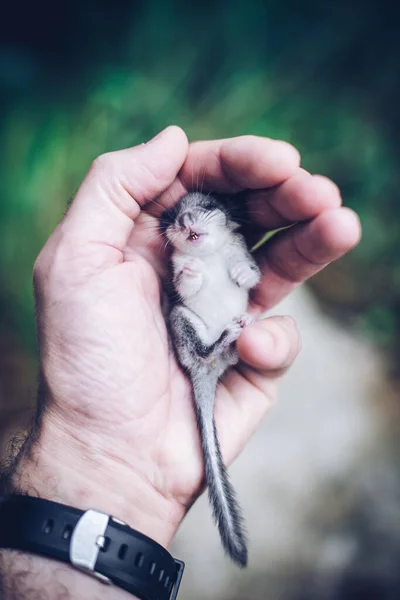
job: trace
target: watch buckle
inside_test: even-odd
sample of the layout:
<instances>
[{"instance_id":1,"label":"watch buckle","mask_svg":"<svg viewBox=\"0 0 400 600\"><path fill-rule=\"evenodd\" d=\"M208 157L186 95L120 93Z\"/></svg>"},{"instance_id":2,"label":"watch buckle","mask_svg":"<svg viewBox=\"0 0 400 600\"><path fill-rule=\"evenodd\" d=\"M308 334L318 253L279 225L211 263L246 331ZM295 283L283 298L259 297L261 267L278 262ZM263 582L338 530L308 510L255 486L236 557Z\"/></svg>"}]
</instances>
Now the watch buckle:
<instances>
[{"instance_id":1,"label":"watch buckle","mask_svg":"<svg viewBox=\"0 0 400 600\"><path fill-rule=\"evenodd\" d=\"M184 562L177 559L174 559L177 567L177 577L171 593L170 600L176 600L180 586L183 575L185 564Z\"/></svg>"},{"instance_id":2,"label":"watch buckle","mask_svg":"<svg viewBox=\"0 0 400 600\"><path fill-rule=\"evenodd\" d=\"M106 514L89 508L79 519L72 533L69 554L71 564L76 568L94 577L104 584L111 584L111 579L94 570L100 550L104 545L105 540L104 535L108 525L110 517Z\"/></svg>"}]
</instances>

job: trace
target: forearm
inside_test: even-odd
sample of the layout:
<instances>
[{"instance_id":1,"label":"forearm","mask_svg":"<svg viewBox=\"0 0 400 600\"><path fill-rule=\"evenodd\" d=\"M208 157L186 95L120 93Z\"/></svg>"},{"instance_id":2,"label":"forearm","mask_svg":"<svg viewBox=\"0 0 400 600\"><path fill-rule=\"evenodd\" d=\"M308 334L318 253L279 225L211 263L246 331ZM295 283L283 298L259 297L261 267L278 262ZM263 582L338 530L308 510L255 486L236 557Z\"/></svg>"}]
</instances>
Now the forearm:
<instances>
[{"instance_id":1,"label":"forearm","mask_svg":"<svg viewBox=\"0 0 400 600\"><path fill-rule=\"evenodd\" d=\"M135 597L121 589L114 586L106 586L88 575L80 572L68 565L45 558L13 551L0 551L0 597L4 600L55 600L88 600L135 600Z\"/></svg>"},{"instance_id":2,"label":"forearm","mask_svg":"<svg viewBox=\"0 0 400 600\"><path fill-rule=\"evenodd\" d=\"M49 416L43 419L38 435L33 431L7 471L3 471L0 486L0 496L12 493L35 496L63 503L82 509L95 508L124 520L131 526L167 547L172 539L182 517L160 498L139 477L126 473L123 465L111 464L98 448L95 452L95 445L85 444L63 432ZM45 558L4 549L0 554L0 597L4 600L22 600L35 598L42 600L57 598L64 599L124 600L134 596L114 586L106 586L88 575L80 572L71 566ZM127 484L131 487L137 502L131 503L132 494L127 492Z\"/></svg>"}]
</instances>

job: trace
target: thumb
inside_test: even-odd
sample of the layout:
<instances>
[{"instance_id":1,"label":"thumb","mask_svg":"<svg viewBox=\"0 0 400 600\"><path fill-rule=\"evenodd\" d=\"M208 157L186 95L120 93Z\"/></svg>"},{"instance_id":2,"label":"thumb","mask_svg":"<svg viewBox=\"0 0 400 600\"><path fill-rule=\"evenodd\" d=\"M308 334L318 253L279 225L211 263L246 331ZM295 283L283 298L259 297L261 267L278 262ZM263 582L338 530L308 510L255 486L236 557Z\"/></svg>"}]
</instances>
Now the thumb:
<instances>
[{"instance_id":1,"label":"thumb","mask_svg":"<svg viewBox=\"0 0 400 600\"><path fill-rule=\"evenodd\" d=\"M237 342L237 350L242 361L254 371L267 380L284 372L289 368L297 356L301 348L301 339L294 319L288 316L274 316L255 321L245 329Z\"/></svg>"},{"instance_id":2,"label":"thumb","mask_svg":"<svg viewBox=\"0 0 400 600\"><path fill-rule=\"evenodd\" d=\"M133 228L133 220L139 215L141 206L157 196L172 184L184 162L188 151L188 140L183 130L175 126L169 126L148 143L127 149L102 155L95 160L79 189L70 208L61 225L62 233L80 242L97 243L102 246L111 246L116 249L122 251Z\"/></svg>"}]
</instances>

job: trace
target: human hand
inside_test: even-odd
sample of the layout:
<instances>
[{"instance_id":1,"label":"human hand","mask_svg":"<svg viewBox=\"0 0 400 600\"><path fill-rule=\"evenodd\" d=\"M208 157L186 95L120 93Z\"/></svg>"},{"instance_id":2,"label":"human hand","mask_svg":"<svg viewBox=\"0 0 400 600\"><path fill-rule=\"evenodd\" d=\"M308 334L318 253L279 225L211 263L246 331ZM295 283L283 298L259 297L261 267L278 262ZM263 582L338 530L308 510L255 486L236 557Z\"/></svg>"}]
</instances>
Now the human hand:
<instances>
[{"instance_id":1,"label":"human hand","mask_svg":"<svg viewBox=\"0 0 400 600\"><path fill-rule=\"evenodd\" d=\"M300 168L297 150L285 143L251 136L190 144L181 130L171 126L148 144L98 157L91 168L66 215L41 251L35 266L38 334L43 388L41 425L17 471L19 488L83 508L91 507L110 512L167 547L185 514L202 489L203 467L189 384L170 350L162 309L162 279L168 259L156 228L158 215L201 179L203 188L231 194L246 190L254 232L298 222L273 240L260 252L261 282L252 297L251 312L258 316L279 302L291 290L333 260L339 258L360 240L359 218L350 210L340 207L340 193L333 183L322 177L310 175ZM254 322L245 329L236 345L241 362L226 375L218 390L215 413L224 458L228 464L238 454L276 397L276 382L292 362L301 346L293 319L278 316Z\"/></svg>"}]
</instances>

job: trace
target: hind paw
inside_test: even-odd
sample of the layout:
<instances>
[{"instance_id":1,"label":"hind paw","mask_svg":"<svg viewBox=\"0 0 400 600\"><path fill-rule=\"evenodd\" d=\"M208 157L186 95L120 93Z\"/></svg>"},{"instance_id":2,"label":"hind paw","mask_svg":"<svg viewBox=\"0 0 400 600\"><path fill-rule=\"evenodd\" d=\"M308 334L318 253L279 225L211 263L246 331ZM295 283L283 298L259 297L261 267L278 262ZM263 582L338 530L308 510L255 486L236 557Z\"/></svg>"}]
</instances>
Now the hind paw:
<instances>
[{"instance_id":1,"label":"hind paw","mask_svg":"<svg viewBox=\"0 0 400 600\"><path fill-rule=\"evenodd\" d=\"M242 316L237 319L236 320L237 324L238 322L243 329L252 323L253 323L254 319L255 318L248 313L244 313Z\"/></svg>"},{"instance_id":2,"label":"hind paw","mask_svg":"<svg viewBox=\"0 0 400 600\"><path fill-rule=\"evenodd\" d=\"M231 344L235 342L239 337L242 331L243 327L239 321L235 321L225 328L225 333L224 337L223 342L224 347L226 348Z\"/></svg>"}]
</instances>

